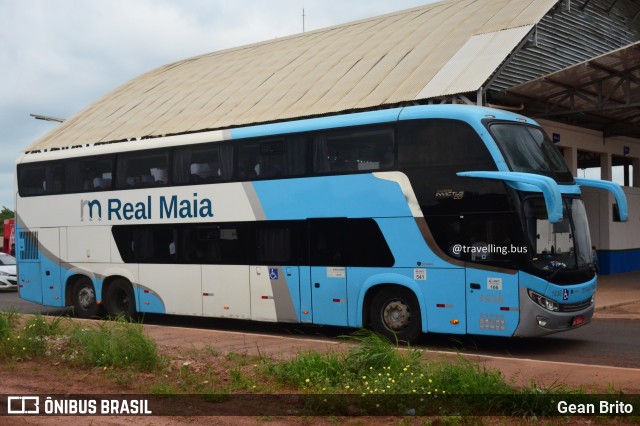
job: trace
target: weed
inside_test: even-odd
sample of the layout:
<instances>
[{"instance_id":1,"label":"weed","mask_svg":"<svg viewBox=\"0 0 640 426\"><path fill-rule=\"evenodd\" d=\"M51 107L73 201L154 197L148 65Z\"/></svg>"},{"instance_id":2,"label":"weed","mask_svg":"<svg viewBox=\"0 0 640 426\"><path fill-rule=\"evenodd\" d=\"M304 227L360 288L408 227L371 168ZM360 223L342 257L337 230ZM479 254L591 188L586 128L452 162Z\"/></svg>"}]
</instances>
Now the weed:
<instances>
[{"instance_id":1,"label":"weed","mask_svg":"<svg viewBox=\"0 0 640 426\"><path fill-rule=\"evenodd\" d=\"M0 317L0 356L4 358L12 358L18 361L43 356L47 351L49 340L55 336L60 332L61 318L55 318L47 320L40 315L29 317L25 320L22 327L17 327L17 317L12 314L3 314Z\"/></svg>"},{"instance_id":2,"label":"weed","mask_svg":"<svg viewBox=\"0 0 640 426\"><path fill-rule=\"evenodd\" d=\"M346 361L355 371L379 370L385 367L395 370L403 368L407 365L414 366L420 362L421 352L416 350L398 351L386 337L367 330L360 330L347 337L348 340L355 342L357 346L348 351Z\"/></svg>"},{"instance_id":3,"label":"weed","mask_svg":"<svg viewBox=\"0 0 640 426\"><path fill-rule=\"evenodd\" d=\"M165 382L161 382L153 385L148 389L149 393L157 395L173 395L178 393L178 389L176 387Z\"/></svg>"},{"instance_id":4,"label":"weed","mask_svg":"<svg viewBox=\"0 0 640 426\"><path fill-rule=\"evenodd\" d=\"M161 360L158 354L155 342L145 335L141 324L132 323L122 319L115 320L117 321L100 323L96 328L86 328L79 325L72 330L70 342L71 350L78 355L78 362L85 365L94 366L112 366L116 367L133 366L143 371L150 371L157 367Z\"/></svg>"}]
</instances>

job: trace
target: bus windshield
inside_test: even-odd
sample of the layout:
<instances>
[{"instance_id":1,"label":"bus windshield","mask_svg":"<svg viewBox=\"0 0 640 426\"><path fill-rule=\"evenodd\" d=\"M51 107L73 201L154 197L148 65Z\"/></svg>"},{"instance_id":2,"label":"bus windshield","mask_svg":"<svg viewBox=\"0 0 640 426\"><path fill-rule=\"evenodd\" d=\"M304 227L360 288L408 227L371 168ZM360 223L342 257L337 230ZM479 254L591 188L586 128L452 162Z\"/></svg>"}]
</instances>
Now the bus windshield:
<instances>
[{"instance_id":1,"label":"bus windshield","mask_svg":"<svg viewBox=\"0 0 640 426\"><path fill-rule=\"evenodd\" d=\"M510 169L515 172L520 172L541 174L553 178L559 182L572 183L573 179L559 151L540 128L517 124L495 123L490 126L490 130L496 142L500 148Z\"/></svg>"},{"instance_id":2,"label":"bus windshield","mask_svg":"<svg viewBox=\"0 0 640 426\"><path fill-rule=\"evenodd\" d=\"M559 223L552 223L548 220L546 207L543 199L538 197L525 199L524 206L528 238L533 249L532 260L534 267L552 272L558 270L573 270L583 268L591 264L591 245L585 209L582 200L576 198L563 200L563 221Z\"/></svg>"}]
</instances>

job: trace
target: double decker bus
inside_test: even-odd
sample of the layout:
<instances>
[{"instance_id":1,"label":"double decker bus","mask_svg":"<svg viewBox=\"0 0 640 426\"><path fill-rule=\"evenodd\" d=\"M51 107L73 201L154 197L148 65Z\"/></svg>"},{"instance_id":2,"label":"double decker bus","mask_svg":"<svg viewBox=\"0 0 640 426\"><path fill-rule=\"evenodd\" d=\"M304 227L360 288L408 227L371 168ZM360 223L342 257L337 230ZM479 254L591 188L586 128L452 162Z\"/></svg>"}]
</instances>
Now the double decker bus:
<instances>
[{"instance_id":1,"label":"double decker bus","mask_svg":"<svg viewBox=\"0 0 640 426\"><path fill-rule=\"evenodd\" d=\"M425 332L506 336L538 336L586 325L593 316L596 281L588 227L580 186L593 186L613 192L622 221L627 217L626 199L620 187L610 182L574 178L545 132L532 119L500 110L458 104L409 107L316 118L43 152L27 152L17 160L16 197L16 247L20 297L49 307L72 306L79 317L115 316L154 313L371 328L384 335L411 342Z\"/></svg>"}]
</instances>

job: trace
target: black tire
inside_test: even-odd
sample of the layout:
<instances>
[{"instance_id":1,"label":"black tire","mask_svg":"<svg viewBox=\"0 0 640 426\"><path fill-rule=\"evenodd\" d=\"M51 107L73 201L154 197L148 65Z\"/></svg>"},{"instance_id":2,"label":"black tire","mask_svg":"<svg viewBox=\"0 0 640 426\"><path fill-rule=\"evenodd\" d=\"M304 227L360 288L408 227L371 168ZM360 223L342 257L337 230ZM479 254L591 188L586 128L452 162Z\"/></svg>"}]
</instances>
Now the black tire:
<instances>
[{"instance_id":1,"label":"black tire","mask_svg":"<svg viewBox=\"0 0 640 426\"><path fill-rule=\"evenodd\" d=\"M105 296L105 306L108 314L113 317L121 316L130 319L136 315L136 309L135 298L132 286L127 280L121 279L115 279L108 287Z\"/></svg>"},{"instance_id":2,"label":"black tire","mask_svg":"<svg viewBox=\"0 0 640 426\"><path fill-rule=\"evenodd\" d=\"M100 316L102 310L100 305L97 304L96 293L90 278L82 276L76 282L73 291L73 303L75 315L80 318L96 318Z\"/></svg>"},{"instance_id":3,"label":"black tire","mask_svg":"<svg viewBox=\"0 0 640 426\"><path fill-rule=\"evenodd\" d=\"M385 336L395 343L394 341L411 343L419 337L422 331L421 318L421 314L418 302L413 292L403 287L394 286L390 286L383 289L376 294L373 299L370 311L370 322L374 331Z\"/></svg>"}]
</instances>

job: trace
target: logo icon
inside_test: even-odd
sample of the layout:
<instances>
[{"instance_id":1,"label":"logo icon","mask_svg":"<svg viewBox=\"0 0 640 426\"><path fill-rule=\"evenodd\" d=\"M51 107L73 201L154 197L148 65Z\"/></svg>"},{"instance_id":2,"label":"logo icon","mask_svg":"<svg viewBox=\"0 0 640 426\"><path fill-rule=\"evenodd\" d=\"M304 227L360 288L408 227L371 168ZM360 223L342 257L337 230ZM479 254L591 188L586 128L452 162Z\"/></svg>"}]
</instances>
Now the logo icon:
<instances>
[{"instance_id":1,"label":"logo icon","mask_svg":"<svg viewBox=\"0 0 640 426\"><path fill-rule=\"evenodd\" d=\"M569 293L567 289L564 289L563 292L563 300L565 301L569 299Z\"/></svg>"},{"instance_id":2,"label":"logo icon","mask_svg":"<svg viewBox=\"0 0 640 426\"><path fill-rule=\"evenodd\" d=\"M7 404L8 414L39 414L39 396L7 396Z\"/></svg>"},{"instance_id":3,"label":"logo icon","mask_svg":"<svg viewBox=\"0 0 640 426\"><path fill-rule=\"evenodd\" d=\"M102 207L100 201L96 200L81 200L80 205L81 203L80 209L81 207L80 217L81 221L85 221L85 210L89 210L88 211L89 220L92 221L94 217L94 213L96 213L98 220L102 220Z\"/></svg>"}]
</instances>

